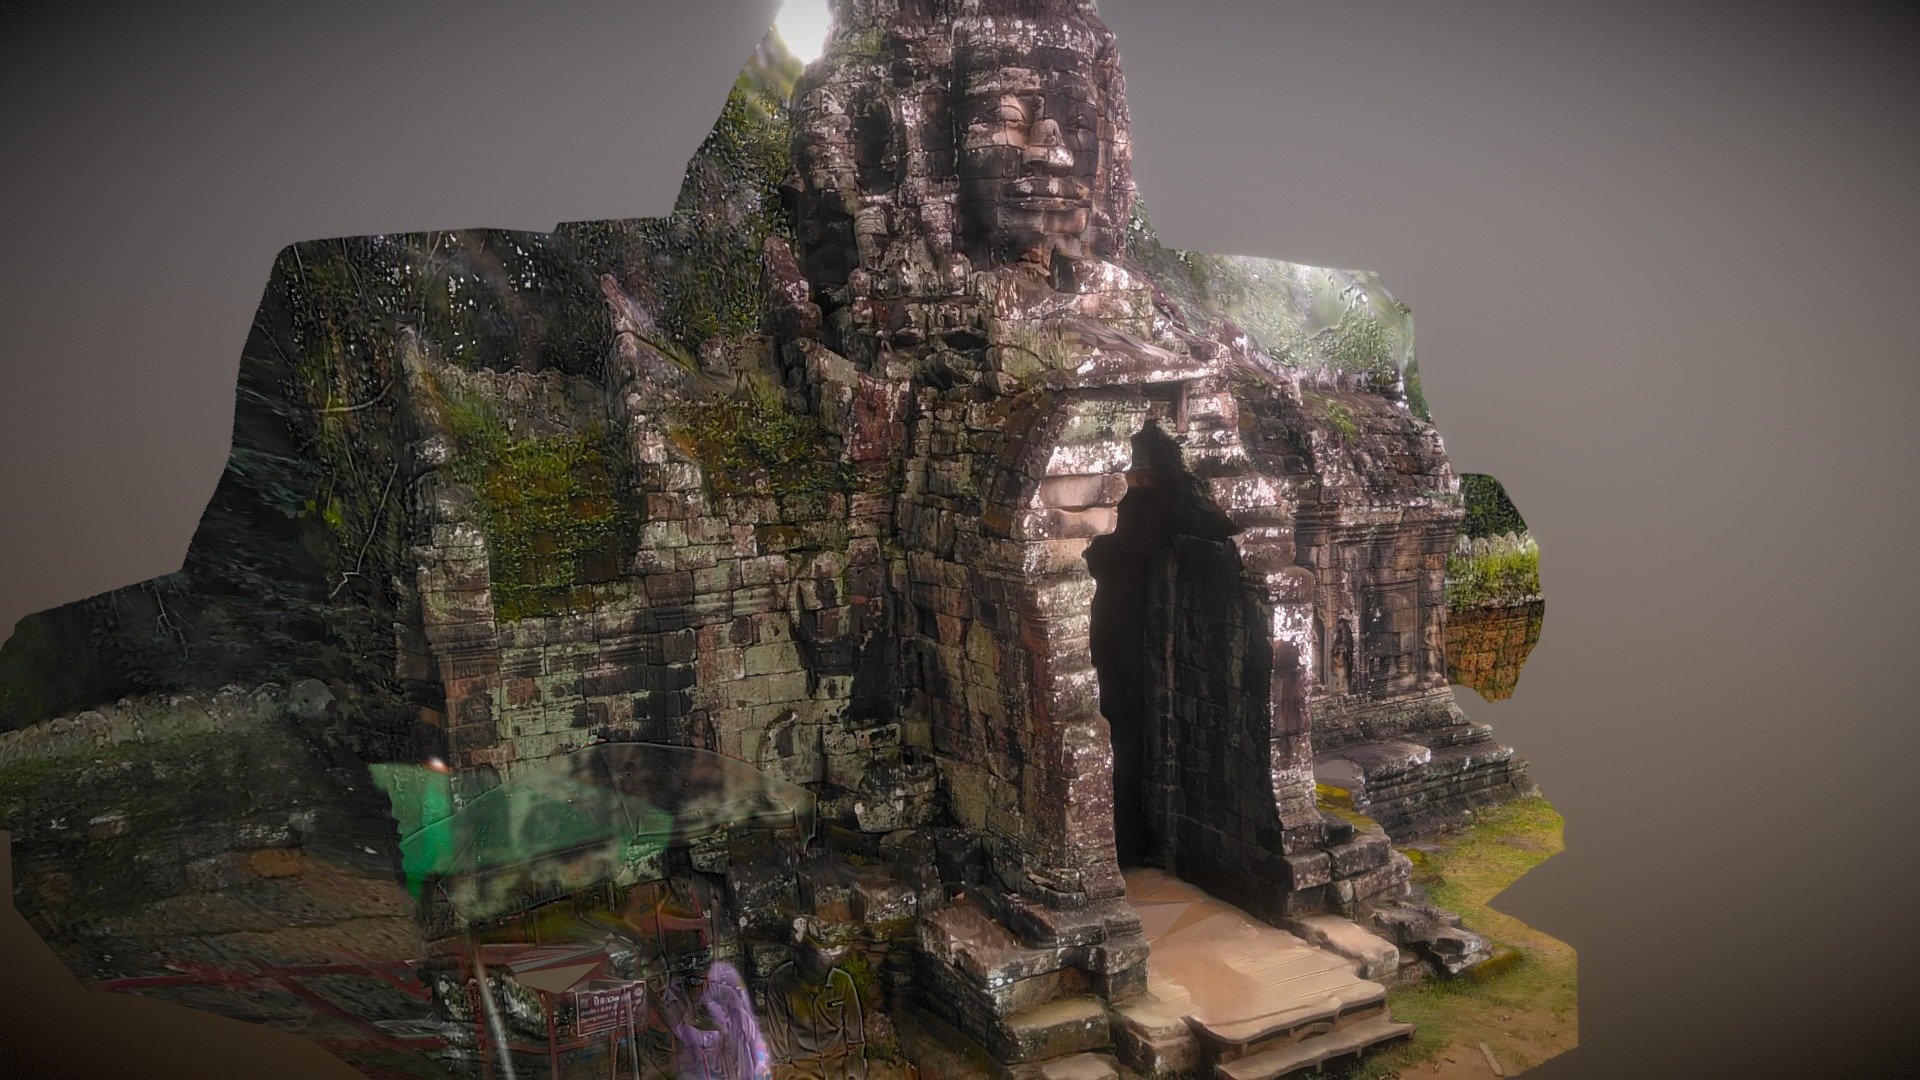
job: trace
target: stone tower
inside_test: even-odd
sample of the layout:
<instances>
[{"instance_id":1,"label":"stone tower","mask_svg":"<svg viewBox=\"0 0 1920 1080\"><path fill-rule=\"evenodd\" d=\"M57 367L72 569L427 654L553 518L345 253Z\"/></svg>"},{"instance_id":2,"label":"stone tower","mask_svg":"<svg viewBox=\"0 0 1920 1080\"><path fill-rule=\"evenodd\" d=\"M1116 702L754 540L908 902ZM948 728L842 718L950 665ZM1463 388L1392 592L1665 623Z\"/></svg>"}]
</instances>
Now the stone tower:
<instances>
[{"instance_id":1,"label":"stone tower","mask_svg":"<svg viewBox=\"0 0 1920 1080\"><path fill-rule=\"evenodd\" d=\"M1152 948L1128 873L1157 872L1266 922L1343 943L1369 977L1398 971L1400 953L1356 922L1461 968L1485 956L1482 943L1415 899L1397 840L1458 821L1470 808L1530 790L1523 763L1452 704L1446 653L1446 568L1464 515L1460 485L1420 398L1407 313L1373 275L1174 251L1158 244L1135 193L1124 83L1114 37L1086 0L837 0L827 54L801 72L770 40L750 63L668 219L568 224L549 236L483 231L300 245L283 254L246 354L234 457L182 574L46 614L4 656L11 728L122 697L163 713L221 684L274 684L226 711L265 731L301 795L275 816L355 822L352 846L311 840L415 921L393 953L432 952L434 1022L483 1027L463 988L458 941L569 906L658 911L691 897L699 962L739 964L762 996L857 956L886 986L886 1009L944 1016L1010 1076L1109 1048L1131 1067L1174 1072L1278 1053L1334 1024L1360 1047L1405 1032L1341 960L1340 1008L1289 1027L1214 1025L1203 1055L1147 1012ZM442 800L396 826L369 818L367 775L426 760ZM567 835L534 819L552 803L575 800L620 816L646 838ZM11 820L37 890L88 852ZM455 855L424 863L419 836L450 821ZM74 955L135 953L81 933ZM149 886L188 894L206 867ZM93 667L46 663L87 643Z\"/></svg>"}]
</instances>

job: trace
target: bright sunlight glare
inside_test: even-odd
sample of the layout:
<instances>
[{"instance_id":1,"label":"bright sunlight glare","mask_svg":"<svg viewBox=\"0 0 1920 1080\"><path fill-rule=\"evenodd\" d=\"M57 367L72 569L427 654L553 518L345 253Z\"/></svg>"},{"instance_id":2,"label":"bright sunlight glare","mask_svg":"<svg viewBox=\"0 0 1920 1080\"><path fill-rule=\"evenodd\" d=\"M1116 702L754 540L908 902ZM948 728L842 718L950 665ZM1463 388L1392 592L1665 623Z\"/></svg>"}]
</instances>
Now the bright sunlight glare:
<instances>
[{"instance_id":1,"label":"bright sunlight glare","mask_svg":"<svg viewBox=\"0 0 1920 1080\"><path fill-rule=\"evenodd\" d=\"M810 63L822 55L830 26L830 18L827 0L784 0L776 16L774 26L789 51L803 63Z\"/></svg>"}]
</instances>

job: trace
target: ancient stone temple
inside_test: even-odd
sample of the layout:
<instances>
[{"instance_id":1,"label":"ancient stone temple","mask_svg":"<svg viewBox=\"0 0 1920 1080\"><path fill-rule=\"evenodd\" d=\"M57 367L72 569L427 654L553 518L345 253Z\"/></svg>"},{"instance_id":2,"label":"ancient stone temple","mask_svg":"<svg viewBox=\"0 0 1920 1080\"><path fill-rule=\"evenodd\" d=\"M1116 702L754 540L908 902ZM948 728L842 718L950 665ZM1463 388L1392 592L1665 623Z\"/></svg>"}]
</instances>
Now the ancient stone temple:
<instances>
[{"instance_id":1,"label":"ancient stone temple","mask_svg":"<svg viewBox=\"0 0 1920 1080\"><path fill-rule=\"evenodd\" d=\"M1403 844L1531 788L1522 762L1452 701L1447 582L1467 503L1421 397L1407 312L1372 275L1176 251L1159 245L1134 190L1124 83L1113 35L1084 0L842 0L825 56L802 69L771 37L744 72L669 218L567 225L548 236L482 230L298 244L279 259L243 362L233 458L181 573L29 619L0 658L7 718L0 759L73 780L120 768L136 784L77 794L56 826L8 787L23 909L89 979L307 1029L369 1072L552 1075L611 1067L686 1076L928 1075L1273 1077L1347 1058L1411 1030L1388 1016L1384 983L1474 971L1493 950L1417 894ZM253 746L270 747L281 782L259 776Z\"/></svg>"}]
</instances>

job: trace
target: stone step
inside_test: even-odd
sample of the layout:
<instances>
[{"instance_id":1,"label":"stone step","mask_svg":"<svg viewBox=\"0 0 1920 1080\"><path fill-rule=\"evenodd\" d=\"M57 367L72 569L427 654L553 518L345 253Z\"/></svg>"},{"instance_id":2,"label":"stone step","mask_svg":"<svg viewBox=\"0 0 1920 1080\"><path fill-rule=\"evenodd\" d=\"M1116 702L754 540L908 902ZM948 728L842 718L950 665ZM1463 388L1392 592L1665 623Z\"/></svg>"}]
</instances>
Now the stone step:
<instances>
[{"instance_id":1,"label":"stone step","mask_svg":"<svg viewBox=\"0 0 1920 1080\"><path fill-rule=\"evenodd\" d=\"M1358 974L1365 979L1379 979L1396 975L1400 964L1399 948L1395 943L1368 930L1352 920L1333 914L1311 914L1288 919L1285 928L1310 943L1335 952L1354 962Z\"/></svg>"},{"instance_id":2,"label":"stone step","mask_svg":"<svg viewBox=\"0 0 1920 1080\"><path fill-rule=\"evenodd\" d=\"M1383 1043L1410 1036L1415 1030L1413 1025L1396 1021L1382 1014L1371 1018L1338 1025L1328 1032L1231 1061L1216 1064L1212 1074L1219 1080L1277 1080L1311 1069L1318 1069L1334 1059L1358 1055Z\"/></svg>"},{"instance_id":3,"label":"stone step","mask_svg":"<svg viewBox=\"0 0 1920 1080\"><path fill-rule=\"evenodd\" d=\"M1109 1049L1113 1043L1105 1003L1098 997L1090 994L1058 999L1035 1006L1006 1019L992 1033L994 1045L989 1046L1003 1060L1016 1063L1039 1061L1087 1051Z\"/></svg>"},{"instance_id":4,"label":"stone step","mask_svg":"<svg viewBox=\"0 0 1920 1080\"><path fill-rule=\"evenodd\" d=\"M1145 1000L1125 1004L1114 1008L1112 1032L1117 1052L1129 1066L1151 1076L1185 1075L1201 1067L1203 1059L1202 1051L1184 1012L1167 1006L1150 991Z\"/></svg>"},{"instance_id":5,"label":"stone step","mask_svg":"<svg viewBox=\"0 0 1920 1080\"><path fill-rule=\"evenodd\" d=\"M1086 988L1084 974L1070 969L1073 948L1062 946L1032 948L1023 944L970 897L925 915L918 923L922 977L941 986L945 996L967 1011L1002 1020L1030 1007Z\"/></svg>"},{"instance_id":6,"label":"stone step","mask_svg":"<svg viewBox=\"0 0 1920 1080\"><path fill-rule=\"evenodd\" d=\"M1315 772L1319 782L1348 790L1354 807L1379 823L1397 840L1422 835L1465 819L1469 810L1501 802L1531 790L1524 761L1509 747L1492 741L1484 725L1459 724L1419 733L1420 742L1386 739L1350 745L1315 756Z\"/></svg>"},{"instance_id":7,"label":"stone step","mask_svg":"<svg viewBox=\"0 0 1920 1080\"><path fill-rule=\"evenodd\" d=\"M1290 1008L1223 1020L1199 1013L1188 1018L1211 1061L1224 1062L1260 1053L1280 1045L1295 1042L1313 1033L1328 1030L1351 1018L1378 1014L1385 1010L1386 989L1380 984L1355 979L1350 968L1324 973L1307 978L1297 988L1299 1003Z\"/></svg>"},{"instance_id":8,"label":"stone step","mask_svg":"<svg viewBox=\"0 0 1920 1080\"><path fill-rule=\"evenodd\" d=\"M1262 922L1161 870L1139 870L1128 874L1128 900L1141 913L1143 929L1152 944L1146 995L1114 1007L1113 1035L1120 1058L1129 1067L1151 1075L1191 1075L1233 1061L1282 1049L1387 1013L1385 987L1360 975L1361 964L1398 970L1399 949L1346 920L1330 916L1306 917L1295 934Z\"/></svg>"},{"instance_id":9,"label":"stone step","mask_svg":"<svg viewBox=\"0 0 1920 1080\"><path fill-rule=\"evenodd\" d=\"M937 1013L920 1007L911 1007L890 1014L902 1049L921 1080L978 1080L984 1076L1004 1080L1011 1077L1012 1071L992 1058L988 1051L974 1039Z\"/></svg>"},{"instance_id":10,"label":"stone step","mask_svg":"<svg viewBox=\"0 0 1920 1080\"><path fill-rule=\"evenodd\" d=\"M1492 742L1492 726L1482 723L1469 722L1424 730L1418 733L1419 741L1437 750L1447 746L1482 744Z\"/></svg>"},{"instance_id":11,"label":"stone step","mask_svg":"<svg viewBox=\"0 0 1920 1080\"><path fill-rule=\"evenodd\" d=\"M1039 1068L1036 1074L1037 1080L1119 1080L1120 1075L1115 1062L1111 1057L1089 1053L1079 1053L1047 1062Z\"/></svg>"}]
</instances>

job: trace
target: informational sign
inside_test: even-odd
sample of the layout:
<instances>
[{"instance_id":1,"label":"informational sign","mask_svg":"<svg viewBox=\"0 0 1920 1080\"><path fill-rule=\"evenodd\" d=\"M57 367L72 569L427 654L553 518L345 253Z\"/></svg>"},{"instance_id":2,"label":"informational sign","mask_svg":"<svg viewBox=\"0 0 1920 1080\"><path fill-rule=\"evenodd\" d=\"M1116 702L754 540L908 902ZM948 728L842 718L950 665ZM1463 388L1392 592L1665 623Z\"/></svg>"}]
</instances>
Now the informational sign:
<instances>
[{"instance_id":1,"label":"informational sign","mask_svg":"<svg viewBox=\"0 0 1920 1080\"><path fill-rule=\"evenodd\" d=\"M624 1027L645 1017L645 985L639 982L619 982L594 985L574 991L576 1033L581 1036L593 1035Z\"/></svg>"}]
</instances>

